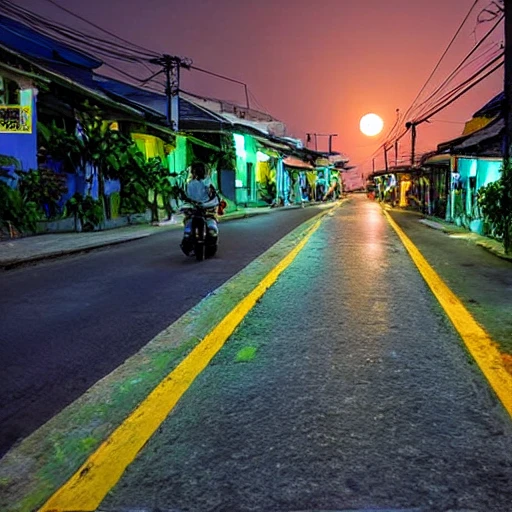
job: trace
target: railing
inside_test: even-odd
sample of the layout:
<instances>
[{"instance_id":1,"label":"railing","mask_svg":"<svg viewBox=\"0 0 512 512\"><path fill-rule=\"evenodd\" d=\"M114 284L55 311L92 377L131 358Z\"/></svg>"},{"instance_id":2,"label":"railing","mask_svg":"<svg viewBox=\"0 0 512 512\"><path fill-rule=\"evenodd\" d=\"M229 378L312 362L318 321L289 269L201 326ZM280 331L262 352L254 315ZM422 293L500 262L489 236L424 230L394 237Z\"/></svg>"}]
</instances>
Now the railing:
<instances>
[{"instance_id":1,"label":"railing","mask_svg":"<svg viewBox=\"0 0 512 512\"><path fill-rule=\"evenodd\" d=\"M30 106L10 105L0 105L0 133L17 133L32 134L32 110Z\"/></svg>"}]
</instances>

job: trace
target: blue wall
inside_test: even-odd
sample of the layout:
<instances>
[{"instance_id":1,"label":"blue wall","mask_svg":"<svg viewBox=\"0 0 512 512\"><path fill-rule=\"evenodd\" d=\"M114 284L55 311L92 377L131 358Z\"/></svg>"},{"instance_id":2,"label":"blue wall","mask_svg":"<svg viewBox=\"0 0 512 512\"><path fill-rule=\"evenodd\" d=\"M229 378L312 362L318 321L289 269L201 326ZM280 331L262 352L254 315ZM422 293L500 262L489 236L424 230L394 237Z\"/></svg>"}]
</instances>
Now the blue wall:
<instances>
[{"instance_id":1,"label":"blue wall","mask_svg":"<svg viewBox=\"0 0 512 512\"><path fill-rule=\"evenodd\" d=\"M33 95L32 100L32 134L22 133L0 133L0 154L17 158L20 162L23 170L37 169L37 118L36 99Z\"/></svg>"}]
</instances>

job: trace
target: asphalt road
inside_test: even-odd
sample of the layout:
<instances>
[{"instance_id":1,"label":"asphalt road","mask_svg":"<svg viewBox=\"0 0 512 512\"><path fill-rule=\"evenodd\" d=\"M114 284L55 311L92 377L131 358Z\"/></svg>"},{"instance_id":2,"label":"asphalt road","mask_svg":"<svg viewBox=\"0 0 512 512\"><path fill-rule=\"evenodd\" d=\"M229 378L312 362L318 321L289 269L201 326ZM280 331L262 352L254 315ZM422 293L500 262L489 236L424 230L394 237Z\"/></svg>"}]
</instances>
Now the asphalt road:
<instances>
[{"instance_id":1,"label":"asphalt road","mask_svg":"<svg viewBox=\"0 0 512 512\"><path fill-rule=\"evenodd\" d=\"M418 221L423 217L411 212L392 210L390 214L427 259L441 277L463 302L477 320L501 347L503 351L512 355L512 262L501 259L486 250L467 241L461 233L451 236L441 231L429 228Z\"/></svg>"},{"instance_id":2,"label":"asphalt road","mask_svg":"<svg viewBox=\"0 0 512 512\"><path fill-rule=\"evenodd\" d=\"M179 248L180 230L171 231L114 247L0 273L0 376L0 456L17 441L28 435L84 392L99 379L113 370L156 335L290 231L320 211L316 206L303 209L281 210L247 219L227 222L220 225L220 249L216 258L200 264L184 257Z\"/></svg>"},{"instance_id":3,"label":"asphalt road","mask_svg":"<svg viewBox=\"0 0 512 512\"><path fill-rule=\"evenodd\" d=\"M193 384L101 505L100 511L268 511L361 510L503 512L512 510L512 424L411 261L377 205L360 196L327 218L294 262L254 308L230 340ZM247 362L236 362L236 355L247 346L256 349L255 358Z\"/></svg>"}]
</instances>

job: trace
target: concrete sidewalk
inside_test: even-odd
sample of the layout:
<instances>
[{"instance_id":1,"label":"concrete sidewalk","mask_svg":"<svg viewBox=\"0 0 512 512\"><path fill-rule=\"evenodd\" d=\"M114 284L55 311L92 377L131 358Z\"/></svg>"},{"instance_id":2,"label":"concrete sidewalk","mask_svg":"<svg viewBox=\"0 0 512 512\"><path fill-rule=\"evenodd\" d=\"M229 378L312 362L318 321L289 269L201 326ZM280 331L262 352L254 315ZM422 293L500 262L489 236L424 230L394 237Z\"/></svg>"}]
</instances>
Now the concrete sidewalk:
<instances>
[{"instance_id":1,"label":"concrete sidewalk","mask_svg":"<svg viewBox=\"0 0 512 512\"><path fill-rule=\"evenodd\" d=\"M389 211L403 211L407 213L418 217L418 221L429 228L441 231L453 238L463 239L468 242L485 249L495 255L501 258L512 262L512 254L506 255L502 243L494 239L474 233L463 227L460 227L454 224L435 217L426 216L418 212L409 211L393 208L386 204L381 204L382 207Z\"/></svg>"},{"instance_id":2,"label":"concrete sidewalk","mask_svg":"<svg viewBox=\"0 0 512 512\"><path fill-rule=\"evenodd\" d=\"M45 234L4 241L0 242L0 269L9 269L27 263L87 251L98 248L123 243L153 235L167 230L182 229L183 225L183 215L178 214L170 221L161 222L157 225L136 225L108 230L83 233L65 233ZM219 222L243 218L283 210L283 208L257 207L259 208L245 208L219 217ZM300 205L284 207L286 209L300 208Z\"/></svg>"}]
</instances>

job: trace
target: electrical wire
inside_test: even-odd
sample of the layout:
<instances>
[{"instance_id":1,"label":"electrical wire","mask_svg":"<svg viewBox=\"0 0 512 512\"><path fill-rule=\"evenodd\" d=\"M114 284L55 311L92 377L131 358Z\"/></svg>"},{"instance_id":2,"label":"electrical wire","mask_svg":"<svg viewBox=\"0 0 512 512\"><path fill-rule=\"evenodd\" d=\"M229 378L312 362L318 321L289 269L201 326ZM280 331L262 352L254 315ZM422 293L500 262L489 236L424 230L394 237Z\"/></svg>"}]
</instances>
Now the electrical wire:
<instances>
[{"instance_id":1,"label":"electrical wire","mask_svg":"<svg viewBox=\"0 0 512 512\"><path fill-rule=\"evenodd\" d=\"M20 6L9 0L1 0L0 4L3 4L5 9L8 9L13 16L18 16L25 17L26 21L33 23L47 29L60 30L72 34L77 34L88 40L93 40L100 44L105 44L111 46L117 50L126 53L130 51L132 55L147 58L158 56L157 52L141 52L140 50L130 49L125 46L79 30L74 28L73 29L61 23L50 20L41 15Z\"/></svg>"},{"instance_id":2,"label":"electrical wire","mask_svg":"<svg viewBox=\"0 0 512 512\"><path fill-rule=\"evenodd\" d=\"M437 88L432 92L430 96L414 109L412 115L416 115L420 112L421 108L425 108L426 105L434 99L436 95L440 93L457 75L459 72L483 57L488 51L484 52L473 60L469 61L470 57L481 47L483 43L487 40L500 24L504 17L502 16L494 25L473 48L459 64ZM499 51L497 48L495 52ZM494 42L491 47L494 46Z\"/></svg>"},{"instance_id":3,"label":"electrical wire","mask_svg":"<svg viewBox=\"0 0 512 512\"><path fill-rule=\"evenodd\" d=\"M53 5L59 9L82 21L98 30L127 44L142 51L147 53L148 56L153 57L158 57L159 54L149 49L134 43L123 38L114 33L109 31L85 18L70 10L61 5L54 0L44 0Z\"/></svg>"},{"instance_id":4,"label":"electrical wire","mask_svg":"<svg viewBox=\"0 0 512 512\"><path fill-rule=\"evenodd\" d=\"M17 6L8 0L0 0L0 7L8 16L17 21L24 23L59 42L67 44L87 54L92 50L107 57L112 57L129 62L139 62L144 59L149 60L148 56L135 51L128 50L124 47L115 43L75 29L71 29L59 23L51 21L26 9Z\"/></svg>"},{"instance_id":5,"label":"electrical wire","mask_svg":"<svg viewBox=\"0 0 512 512\"><path fill-rule=\"evenodd\" d=\"M445 101L475 79L484 71L489 68L504 56L504 52L500 51L498 55L481 67L474 74L446 93L437 100L436 103L430 104L427 108L421 109L413 120L414 123L416 123L416 119L433 108Z\"/></svg>"},{"instance_id":6,"label":"electrical wire","mask_svg":"<svg viewBox=\"0 0 512 512\"><path fill-rule=\"evenodd\" d=\"M471 14L480 0L475 0L472 5L462 22L443 53L437 63L427 80L419 92L409 108L406 112L404 116L406 118L408 117L415 104L429 83L440 66L445 57L465 25Z\"/></svg>"},{"instance_id":7,"label":"electrical wire","mask_svg":"<svg viewBox=\"0 0 512 512\"><path fill-rule=\"evenodd\" d=\"M408 116L413 109L418 115L427 114L426 118L428 119L437 113L445 108L476 85L504 64L501 64L470 86L464 89L462 93L457 94L462 88L496 61L495 52L492 56L492 60L479 69L472 77L453 89L434 104L435 94L431 94L422 104L417 107L414 106L420 96L437 70L442 61L475 7L477 3L476 1L471 8L436 66L428 79L403 117ZM488 52L483 53L471 61L467 62L468 60L497 27L502 20L500 19L488 32L441 85L436 89L436 93L442 92L445 88L461 70L482 58ZM409 131L410 125L407 126L401 130L392 131L386 142L377 148L370 158L371 159L384 149L388 148L389 145L402 139Z\"/></svg>"},{"instance_id":8,"label":"electrical wire","mask_svg":"<svg viewBox=\"0 0 512 512\"><path fill-rule=\"evenodd\" d=\"M468 86L458 94L442 105L438 106L434 111L430 112L414 122L415 125L421 124L441 111L451 104L485 79L491 75L504 65L504 61L503 61L477 80Z\"/></svg>"}]
</instances>

